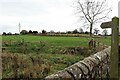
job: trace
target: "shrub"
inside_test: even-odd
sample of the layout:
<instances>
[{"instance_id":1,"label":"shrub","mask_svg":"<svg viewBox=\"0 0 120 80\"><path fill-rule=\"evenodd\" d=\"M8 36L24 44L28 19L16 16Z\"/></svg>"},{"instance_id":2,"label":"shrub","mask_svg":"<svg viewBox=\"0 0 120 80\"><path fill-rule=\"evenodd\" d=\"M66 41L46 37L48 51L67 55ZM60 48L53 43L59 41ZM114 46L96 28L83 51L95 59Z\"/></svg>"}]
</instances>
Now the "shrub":
<instances>
[{"instance_id":1,"label":"shrub","mask_svg":"<svg viewBox=\"0 0 120 80\"><path fill-rule=\"evenodd\" d=\"M23 35L28 34L28 32L29 31L23 30L19 33Z\"/></svg>"}]
</instances>

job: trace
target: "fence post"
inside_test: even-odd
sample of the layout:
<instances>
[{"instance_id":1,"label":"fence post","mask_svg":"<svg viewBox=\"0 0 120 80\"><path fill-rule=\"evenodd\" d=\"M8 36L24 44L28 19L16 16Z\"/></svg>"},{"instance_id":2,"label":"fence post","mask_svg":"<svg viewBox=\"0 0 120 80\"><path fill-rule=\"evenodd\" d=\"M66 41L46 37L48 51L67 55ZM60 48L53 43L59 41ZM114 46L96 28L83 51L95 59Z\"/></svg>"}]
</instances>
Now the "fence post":
<instances>
[{"instance_id":1,"label":"fence post","mask_svg":"<svg viewBox=\"0 0 120 80\"><path fill-rule=\"evenodd\" d=\"M113 18L112 19L113 24L112 29L112 36L111 40L112 38L111 43L111 49L110 62L110 77L111 79L115 78L115 80L118 80L118 57L119 51L118 53L119 48L118 50L119 44L119 28L118 30L119 26L118 28L119 24L119 18L115 17Z\"/></svg>"},{"instance_id":2,"label":"fence post","mask_svg":"<svg viewBox=\"0 0 120 80\"><path fill-rule=\"evenodd\" d=\"M119 47L118 49L119 45L119 26L118 28L119 24L119 18L118 17L114 17L113 16L112 21L102 23L101 26L101 28L104 28L102 29L107 28L112 28L112 32L111 43L111 48L110 61L110 79L118 80L118 61L119 55L118 57L119 51Z\"/></svg>"}]
</instances>

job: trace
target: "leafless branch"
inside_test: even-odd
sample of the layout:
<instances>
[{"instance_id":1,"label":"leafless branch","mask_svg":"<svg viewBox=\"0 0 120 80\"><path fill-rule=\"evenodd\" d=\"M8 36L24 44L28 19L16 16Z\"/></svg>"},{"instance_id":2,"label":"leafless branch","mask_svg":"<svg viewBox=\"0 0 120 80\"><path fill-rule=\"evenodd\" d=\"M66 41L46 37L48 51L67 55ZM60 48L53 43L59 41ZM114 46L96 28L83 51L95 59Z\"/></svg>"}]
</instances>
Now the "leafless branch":
<instances>
[{"instance_id":1,"label":"leafless branch","mask_svg":"<svg viewBox=\"0 0 120 80\"><path fill-rule=\"evenodd\" d=\"M80 18L85 21L87 21L87 23L89 23L91 30L93 26L93 24L94 24L103 19L107 18L108 14L111 12L111 8L108 8L106 5L106 0L103 0L102 2L94 0L84 0L84 2L83 2L80 0L78 0L77 3L77 10L78 12L76 13L80 14Z\"/></svg>"}]
</instances>

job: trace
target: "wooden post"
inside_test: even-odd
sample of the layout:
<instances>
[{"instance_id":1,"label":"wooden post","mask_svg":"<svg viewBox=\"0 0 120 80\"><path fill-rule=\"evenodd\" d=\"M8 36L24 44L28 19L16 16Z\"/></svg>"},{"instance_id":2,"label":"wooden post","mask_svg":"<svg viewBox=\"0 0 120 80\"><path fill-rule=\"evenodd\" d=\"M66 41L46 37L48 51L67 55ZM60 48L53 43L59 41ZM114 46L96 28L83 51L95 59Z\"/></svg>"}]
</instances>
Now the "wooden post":
<instances>
[{"instance_id":1,"label":"wooden post","mask_svg":"<svg viewBox=\"0 0 120 80\"><path fill-rule=\"evenodd\" d=\"M112 28L112 32L111 43L111 49L110 62L110 79L113 80L118 80L119 79L118 74L119 70L118 72L118 63L119 55L118 57L119 51L119 18L115 17L114 18L113 16L112 21L102 23L101 26L101 28Z\"/></svg>"},{"instance_id":2,"label":"wooden post","mask_svg":"<svg viewBox=\"0 0 120 80\"><path fill-rule=\"evenodd\" d=\"M114 77L114 80L118 80L118 59L119 55L118 57L119 51L118 53L119 48L118 50L119 44L119 28L118 30L119 26L119 18L115 17L113 18L112 19L113 24L112 28L112 32L111 45L111 49L110 62L110 78L113 80Z\"/></svg>"}]
</instances>

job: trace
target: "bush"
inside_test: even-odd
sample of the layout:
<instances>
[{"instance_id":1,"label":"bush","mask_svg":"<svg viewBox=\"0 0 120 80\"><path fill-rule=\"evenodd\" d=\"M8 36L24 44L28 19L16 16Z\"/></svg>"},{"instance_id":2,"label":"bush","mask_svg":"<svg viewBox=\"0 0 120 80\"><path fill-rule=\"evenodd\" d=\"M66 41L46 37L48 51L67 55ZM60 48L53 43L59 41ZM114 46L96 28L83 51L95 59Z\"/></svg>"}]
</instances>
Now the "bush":
<instances>
[{"instance_id":1,"label":"bush","mask_svg":"<svg viewBox=\"0 0 120 80\"><path fill-rule=\"evenodd\" d=\"M88 30L87 32L86 30L85 34L89 34Z\"/></svg>"},{"instance_id":2,"label":"bush","mask_svg":"<svg viewBox=\"0 0 120 80\"><path fill-rule=\"evenodd\" d=\"M79 33L77 29L76 28L73 32L73 34L75 34Z\"/></svg>"},{"instance_id":3,"label":"bush","mask_svg":"<svg viewBox=\"0 0 120 80\"><path fill-rule=\"evenodd\" d=\"M46 31L44 30L42 30L42 34L46 34Z\"/></svg>"},{"instance_id":4,"label":"bush","mask_svg":"<svg viewBox=\"0 0 120 80\"><path fill-rule=\"evenodd\" d=\"M32 33L34 34L38 34L38 31L33 31Z\"/></svg>"},{"instance_id":5,"label":"bush","mask_svg":"<svg viewBox=\"0 0 120 80\"><path fill-rule=\"evenodd\" d=\"M32 30L29 30L29 34L33 33L32 32Z\"/></svg>"},{"instance_id":6,"label":"bush","mask_svg":"<svg viewBox=\"0 0 120 80\"><path fill-rule=\"evenodd\" d=\"M6 32L3 32L2 36L3 35L7 35Z\"/></svg>"},{"instance_id":7,"label":"bush","mask_svg":"<svg viewBox=\"0 0 120 80\"><path fill-rule=\"evenodd\" d=\"M28 34L28 32L29 31L23 30L19 33L23 35Z\"/></svg>"}]
</instances>

